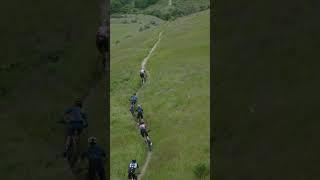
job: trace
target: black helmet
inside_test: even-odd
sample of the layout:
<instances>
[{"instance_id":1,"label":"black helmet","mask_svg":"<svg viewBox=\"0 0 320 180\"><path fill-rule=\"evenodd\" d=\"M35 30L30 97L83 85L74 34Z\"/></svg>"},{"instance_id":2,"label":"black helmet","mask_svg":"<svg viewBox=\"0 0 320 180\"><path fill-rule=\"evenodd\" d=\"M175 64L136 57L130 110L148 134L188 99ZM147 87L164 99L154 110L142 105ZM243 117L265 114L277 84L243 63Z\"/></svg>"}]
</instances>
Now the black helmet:
<instances>
[{"instance_id":1,"label":"black helmet","mask_svg":"<svg viewBox=\"0 0 320 180\"><path fill-rule=\"evenodd\" d=\"M97 138L93 136L88 138L88 143L91 144L96 144L97 142Z\"/></svg>"},{"instance_id":2,"label":"black helmet","mask_svg":"<svg viewBox=\"0 0 320 180\"><path fill-rule=\"evenodd\" d=\"M134 160L132 160L133 163L137 163L136 162L135 158Z\"/></svg>"}]
</instances>

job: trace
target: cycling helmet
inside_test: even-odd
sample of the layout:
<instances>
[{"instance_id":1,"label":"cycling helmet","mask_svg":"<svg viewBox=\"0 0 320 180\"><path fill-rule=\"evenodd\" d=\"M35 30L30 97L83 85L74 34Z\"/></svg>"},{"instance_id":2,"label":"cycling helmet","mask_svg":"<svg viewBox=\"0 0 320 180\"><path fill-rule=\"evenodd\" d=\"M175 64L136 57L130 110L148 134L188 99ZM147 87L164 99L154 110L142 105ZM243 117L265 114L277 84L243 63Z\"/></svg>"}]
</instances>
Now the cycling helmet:
<instances>
[{"instance_id":1,"label":"cycling helmet","mask_svg":"<svg viewBox=\"0 0 320 180\"><path fill-rule=\"evenodd\" d=\"M136 162L135 158L134 160L132 160L133 163L137 163Z\"/></svg>"},{"instance_id":2,"label":"cycling helmet","mask_svg":"<svg viewBox=\"0 0 320 180\"><path fill-rule=\"evenodd\" d=\"M96 144L97 142L97 141L96 137L93 136L88 138L88 143L91 144Z\"/></svg>"},{"instance_id":3,"label":"cycling helmet","mask_svg":"<svg viewBox=\"0 0 320 180\"><path fill-rule=\"evenodd\" d=\"M138 106L139 107L141 107L140 103Z\"/></svg>"},{"instance_id":4,"label":"cycling helmet","mask_svg":"<svg viewBox=\"0 0 320 180\"><path fill-rule=\"evenodd\" d=\"M140 124L144 124L145 123L143 119L140 121Z\"/></svg>"}]
</instances>

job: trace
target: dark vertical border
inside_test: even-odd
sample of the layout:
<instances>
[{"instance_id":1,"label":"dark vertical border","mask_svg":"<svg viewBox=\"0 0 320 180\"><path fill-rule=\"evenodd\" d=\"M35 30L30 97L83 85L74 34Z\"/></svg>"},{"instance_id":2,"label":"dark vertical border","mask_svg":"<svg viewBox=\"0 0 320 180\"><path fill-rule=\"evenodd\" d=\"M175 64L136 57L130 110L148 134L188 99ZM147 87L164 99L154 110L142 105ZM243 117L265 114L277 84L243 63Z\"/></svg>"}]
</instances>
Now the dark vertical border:
<instances>
[{"instance_id":1,"label":"dark vertical border","mask_svg":"<svg viewBox=\"0 0 320 180\"><path fill-rule=\"evenodd\" d=\"M214 77L214 70L216 59L216 53L214 52L216 45L215 39L216 33L215 24L216 26L215 9L215 4L214 0L211 0L210 3L210 107L211 111L210 116L210 179L214 179L214 160L213 156L214 152L214 132L213 121L214 121L213 117L214 99L214 94L215 96L214 89L214 85L213 81Z\"/></svg>"},{"instance_id":2,"label":"dark vertical border","mask_svg":"<svg viewBox=\"0 0 320 180\"><path fill-rule=\"evenodd\" d=\"M106 64L107 68L106 69L105 76L106 82L105 80L106 86L106 97L105 95L106 103L106 128L107 132L106 134L108 138L107 139L107 153L108 157L107 158L107 162L106 162L108 165L106 169L106 176L109 177L110 177L110 9L110 0L105 0L107 8L106 9L106 16L107 34L107 51L106 56L107 60Z\"/></svg>"}]
</instances>

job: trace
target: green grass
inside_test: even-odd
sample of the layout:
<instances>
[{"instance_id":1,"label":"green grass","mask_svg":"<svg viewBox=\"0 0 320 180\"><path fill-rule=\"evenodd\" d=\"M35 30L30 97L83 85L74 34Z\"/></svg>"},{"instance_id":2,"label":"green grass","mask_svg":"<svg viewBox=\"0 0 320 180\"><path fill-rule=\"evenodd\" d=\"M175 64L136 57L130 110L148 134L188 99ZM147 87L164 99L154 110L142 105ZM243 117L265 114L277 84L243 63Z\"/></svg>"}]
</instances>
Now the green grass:
<instances>
[{"instance_id":1,"label":"green grass","mask_svg":"<svg viewBox=\"0 0 320 180\"><path fill-rule=\"evenodd\" d=\"M179 19L165 27L162 40L147 64L147 68L150 73L150 81L139 91L139 99L145 110L146 121L150 124L152 130L150 134L154 142L154 150L152 158L146 173L144 179L196 179L192 169L200 163L205 162L209 167L209 158L210 146L209 137L210 111L209 96L210 75L209 65L210 59L209 46L209 10ZM128 110L128 99L137 87L139 82L138 73L142 59L157 39L159 30L153 30L148 33L137 35L134 40L127 40L126 44L121 47L112 47L111 52L112 57L111 68L111 179L121 179L126 175L127 165L132 158L136 158L142 167L146 152L145 145L140 137ZM117 28L112 28L111 37Z\"/></svg>"},{"instance_id":2,"label":"green grass","mask_svg":"<svg viewBox=\"0 0 320 180\"><path fill-rule=\"evenodd\" d=\"M0 65L0 88L2 92L0 99L2 128L0 134L3 143L1 149L0 178L9 180L14 179L29 179L36 180L41 179L54 180L58 179L67 180L72 178L70 172L66 171L66 162L59 157L64 147L64 126L56 123L60 119L64 109L73 103L75 97L81 97L85 95L98 75L96 68L100 65L94 39L99 20L99 4L85 1L64 1L58 0L53 2L33 1L6 2L2 4L0 31L2 39L1 47L2 51ZM104 114L96 114L97 111L89 110L91 124L101 119ZM87 104L91 108L98 108L102 105L98 102ZM53 61L49 56L59 56L58 62Z\"/></svg>"},{"instance_id":3,"label":"green grass","mask_svg":"<svg viewBox=\"0 0 320 180\"><path fill-rule=\"evenodd\" d=\"M125 178L129 161L134 157L140 162L145 158L145 150L140 138L137 135L138 131L135 129L133 121L129 112L128 102L130 95L138 88L138 80L136 76L139 71L141 61L148 52L148 51L153 45L160 30L161 29L150 29L144 32L136 33L136 26L131 26L129 23L127 31L134 32L134 36L129 39L125 39L118 45L111 44L111 64L110 73L111 77L110 92L111 101L110 103L111 109L110 116L110 136L111 170L111 179L116 180ZM111 24L111 38L118 39L124 34L118 32L119 24Z\"/></svg>"}]
</instances>

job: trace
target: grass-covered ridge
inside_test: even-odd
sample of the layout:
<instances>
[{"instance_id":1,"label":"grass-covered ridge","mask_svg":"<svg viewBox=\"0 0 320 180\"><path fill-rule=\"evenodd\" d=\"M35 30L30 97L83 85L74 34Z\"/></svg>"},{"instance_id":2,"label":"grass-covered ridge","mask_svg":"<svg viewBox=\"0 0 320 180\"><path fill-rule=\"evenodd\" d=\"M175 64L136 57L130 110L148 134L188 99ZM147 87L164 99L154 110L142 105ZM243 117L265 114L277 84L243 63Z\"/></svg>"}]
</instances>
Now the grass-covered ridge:
<instances>
[{"instance_id":1,"label":"grass-covered ridge","mask_svg":"<svg viewBox=\"0 0 320 180\"><path fill-rule=\"evenodd\" d=\"M154 143L154 150L151 161L143 179L196 179L193 170L199 163L203 163L209 168L209 158L210 146L209 137L210 111L209 96L210 88L209 70L210 56L209 49L210 45L209 36L209 10L179 19L167 25L164 24L158 28L148 30L124 41L122 46L113 45L111 51L111 149L111 179L125 179L128 162L135 157L142 167L147 150L131 118L128 99L133 92L138 88L139 80L138 73L141 62L158 38L159 32L164 31L162 39L147 64L147 69L150 74L150 78L146 85L139 92L139 101L143 105L147 122L151 123L151 130L150 134ZM111 25L111 38L117 31L117 26Z\"/></svg>"}]
</instances>

